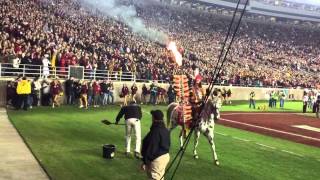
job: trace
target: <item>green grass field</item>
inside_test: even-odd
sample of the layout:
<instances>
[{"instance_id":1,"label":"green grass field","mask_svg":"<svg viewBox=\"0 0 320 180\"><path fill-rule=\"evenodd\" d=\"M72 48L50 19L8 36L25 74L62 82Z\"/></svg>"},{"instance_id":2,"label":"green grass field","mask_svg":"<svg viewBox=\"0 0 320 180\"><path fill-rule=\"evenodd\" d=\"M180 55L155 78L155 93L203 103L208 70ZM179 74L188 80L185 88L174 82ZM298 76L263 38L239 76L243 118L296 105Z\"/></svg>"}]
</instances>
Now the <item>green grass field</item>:
<instances>
[{"instance_id":1,"label":"green grass field","mask_svg":"<svg viewBox=\"0 0 320 180\"><path fill-rule=\"evenodd\" d=\"M83 179L147 179L145 174L139 170L140 161L133 158L124 157L124 126L107 125L100 123L101 119L106 118L113 121L119 109L119 106L109 106L104 108L85 110L66 106L54 109L43 107L33 109L27 112L23 111L8 111L9 118L13 123L47 171L52 179L62 180ZM320 175L320 153L319 148L304 145L223 126L216 125L216 147L221 166L219 167L214 166L209 145L202 135L198 149L199 159L194 161L192 154L193 138L186 152L175 178L183 180L196 179L204 180L213 179L308 179L318 179ZM151 118L148 112L154 108L165 110L167 106L143 106L142 132L143 136L148 132L151 122ZM112 160L106 160L102 158L102 145L111 143L117 146L116 157ZM224 106L223 111L249 111L248 105L243 102L236 102L231 106ZM171 158L179 150L178 136L179 130L177 128L172 135ZM287 102L285 111L301 111L301 102ZM274 150L257 144L262 144L274 147ZM249 140L248 142L239 140L239 138ZM277 108L269 111L279 111ZM287 151L295 153L290 155Z\"/></svg>"}]
</instances>

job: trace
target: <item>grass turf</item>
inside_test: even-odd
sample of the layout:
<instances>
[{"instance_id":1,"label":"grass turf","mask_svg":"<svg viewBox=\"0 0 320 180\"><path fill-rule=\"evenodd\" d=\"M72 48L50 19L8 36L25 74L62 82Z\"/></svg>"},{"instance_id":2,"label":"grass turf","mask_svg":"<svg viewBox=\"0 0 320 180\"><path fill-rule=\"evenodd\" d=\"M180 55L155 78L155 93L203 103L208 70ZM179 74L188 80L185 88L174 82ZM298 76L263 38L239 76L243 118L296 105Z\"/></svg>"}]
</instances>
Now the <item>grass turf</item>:
<instances>
[{"instance_id":1,"label":"grass turf","mask_svg":"<svg viewBox=\"0 0 320 180\"><path fill-rule=\"evenodd\" d=\"M41 162L49 174L54 179L64 180L79 179L146 179L145 174L139 170L140 161L124 157L124 127L112 125L108 126L100 123L101 119L106 118L113 121L120 107L114 106L90 110L84 110L66 106L62 108L51 109L43 107L37 108L27 112L23 111L8 111L9 117L31 148L34 153ZM318 148L308 146L240 130L216 125L216 147L221 166L219 167L214 166L209 145L202 135L198 149L200 160L194 160L192 156L192 143L188 148L177 173L175 179L231 179L317 179L320 174L320 152ZM114 143L117 147L116 157L112 160L106 160L102 158L102 144ZM151 122L149 113L143 113L142 132L143 137L148 132ZM178 150L178 136L179 130L175 130L172 135L171 158ZM248 106L239 101L237 106L225 106L223 110L238 110L240 106ZM148 106L143 106L143 112L148 112L155 107ZM277 148L272 149L255 144L261 143ZM281 150L290 151L302 155L303 157L287 153ZM292 103L290 111L298 111L294 107L296 102ZM249 142L241 141L233 137L250 140ZM158 108L165 110L166 106L159 106Z\"/></svg>"},{"instance_id":2,"label":"grass turf","mask_svg":"<svg viewBox=\"0 0 320 180\"><path fill-rule=\"evenodd\" d=\"M266 101L256 101L256 109L250 108L249 109L249 105L248 101L235 101L230 105L226 105L222 106L222 111L244 111L261 112L261 110L258 110L257 107L260 106L264 105L268 107L268 102ZM265 111L272 112L302 112L302 108L303 104L301 101L286 101L284 104L284 108L280 108L279 106L279 102L277 103L277 107L275 108L267 108L267 110ZM308 112L311 112L311 109L308 109Z\"/></svg>"}]
</instances>

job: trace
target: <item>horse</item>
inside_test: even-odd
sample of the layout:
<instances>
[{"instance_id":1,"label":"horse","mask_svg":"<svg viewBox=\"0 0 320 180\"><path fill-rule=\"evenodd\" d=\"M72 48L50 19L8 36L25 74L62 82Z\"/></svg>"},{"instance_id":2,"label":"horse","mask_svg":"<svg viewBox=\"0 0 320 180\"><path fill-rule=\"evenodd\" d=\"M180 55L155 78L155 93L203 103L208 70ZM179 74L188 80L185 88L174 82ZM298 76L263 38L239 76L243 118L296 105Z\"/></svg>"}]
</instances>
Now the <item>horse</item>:
<instances>
[{"instance_id":1,"label":"horse","mask_svg":"<svg viewBox=\"0 0 320 180\"><path fill-rule=\"evenodd\" d=\"M219 163L215 147L214 138L214 131L215 121L219 119L220 117L221 99L217 98L214 100L209 99L205 104L204 103L203 110L199 116L200 118L195 125L194 129L195 135L195 140L194 144L193 155L195 159L198 159L199 157L197 153L197 148L199 140L200 134L202 133L207 139L211 147L215 164L215 165L219 166ZM179 106L181 106L177 103L172 103L168 106L167 115L167 128L168 128L170 132L178 126ZM180 145L182 148L183 144L183 132L184 130L183 127L180 133Z\"/></svg>"}]
</instances>

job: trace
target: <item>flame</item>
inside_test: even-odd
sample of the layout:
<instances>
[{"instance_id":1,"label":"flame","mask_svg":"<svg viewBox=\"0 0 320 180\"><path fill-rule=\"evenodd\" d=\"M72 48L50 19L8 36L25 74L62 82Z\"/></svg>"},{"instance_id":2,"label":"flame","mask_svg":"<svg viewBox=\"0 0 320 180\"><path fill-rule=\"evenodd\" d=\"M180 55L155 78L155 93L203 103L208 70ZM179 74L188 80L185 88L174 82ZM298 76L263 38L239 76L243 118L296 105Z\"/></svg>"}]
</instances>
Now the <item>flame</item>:
<instances>
[{"instance_id":1,"label":"flame","mask_svg":"<svg viewBox=\"0 0 320 180\"><path fill-rule=\"evenodd\" d=\"M173 53L174 57L175 60L178 65L178 66L182 66L182 56L178 50L176 44L176 43L171 41L167 46L167 49L171 51Z\"/></svg>"}]
</instances>

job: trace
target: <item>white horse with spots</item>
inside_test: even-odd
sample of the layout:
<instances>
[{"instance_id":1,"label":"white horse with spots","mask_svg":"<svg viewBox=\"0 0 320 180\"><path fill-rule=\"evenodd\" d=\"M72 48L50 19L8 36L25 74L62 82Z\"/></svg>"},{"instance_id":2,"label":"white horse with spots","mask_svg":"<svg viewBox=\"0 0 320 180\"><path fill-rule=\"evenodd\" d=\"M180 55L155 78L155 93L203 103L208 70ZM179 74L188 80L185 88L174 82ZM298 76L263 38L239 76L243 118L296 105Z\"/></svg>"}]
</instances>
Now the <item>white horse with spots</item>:
<instances>
[{"instance_id":1,"label":"white horse with spots","mask_svg":"<svg viewBox=\"0 0 320 180\"><path fill-rule=\"evenodd\" d=\"M207 139L211 146L211 148L213 155L214 161L216 165L219 165L219 163L215 147L214 138L214 132L215 120L218 120L220 117L220 110L222 103L221 104L221 99L219 98L214 97L213 100L208 100L208 101L204 106L202 111L200 115L200 119L196 123L194 131L195 135L194 149L193 153L195 159L198 159L197 148L199 140L200 134L202 133ZM173 103L168 106L167 115L167 126L170 131L171 131L178 126L178 118L179 113L178 111L179 107L179 103ZM183 127L180 134L180 145L182 148L183 142Z\"/></svg>"}]
</instances>

